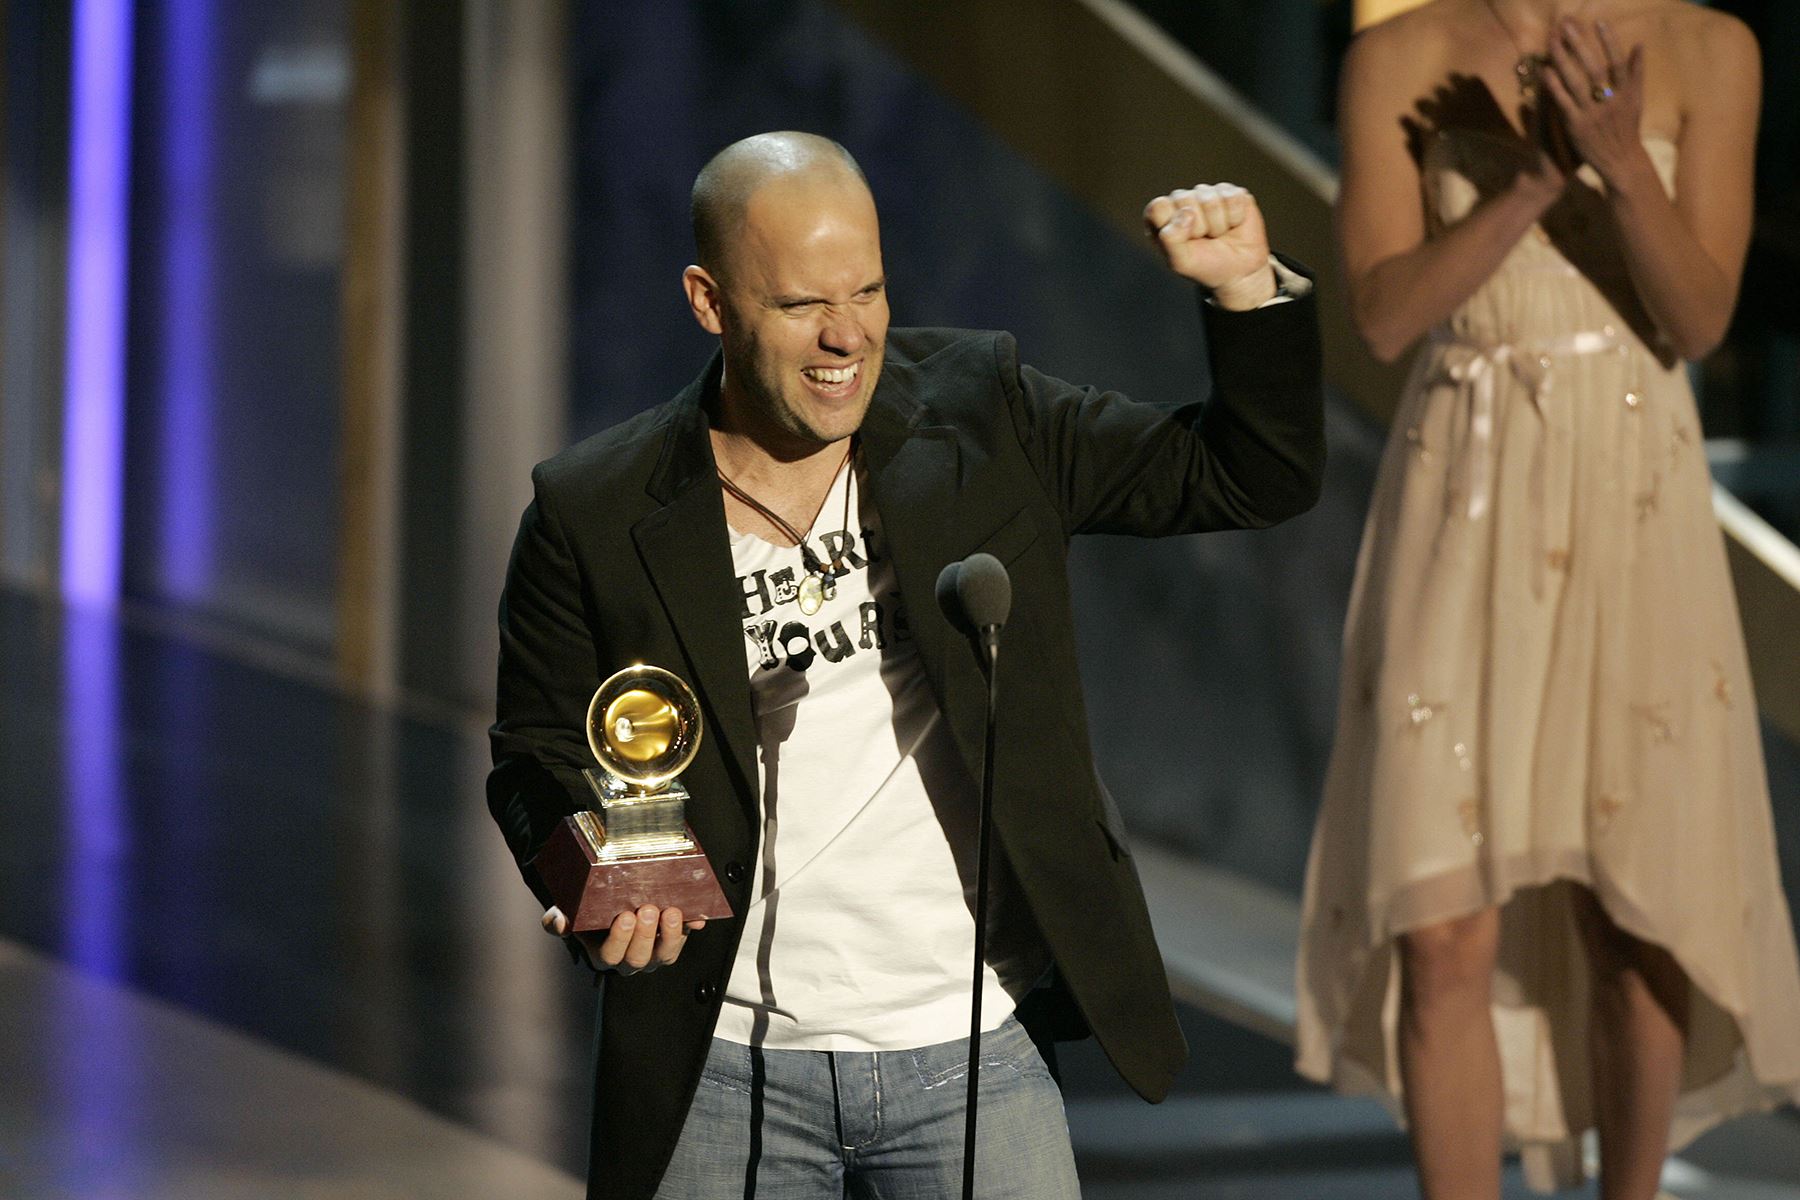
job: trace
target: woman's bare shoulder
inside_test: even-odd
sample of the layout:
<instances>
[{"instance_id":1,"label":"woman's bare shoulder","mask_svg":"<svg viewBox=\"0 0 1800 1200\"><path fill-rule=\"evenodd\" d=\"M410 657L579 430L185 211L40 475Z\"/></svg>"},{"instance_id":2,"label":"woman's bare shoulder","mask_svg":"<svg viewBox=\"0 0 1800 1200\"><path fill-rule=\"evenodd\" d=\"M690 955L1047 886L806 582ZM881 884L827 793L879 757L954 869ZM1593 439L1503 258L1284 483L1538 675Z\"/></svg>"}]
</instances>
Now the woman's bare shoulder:
<instances>
[{"instance_id":1,"label":"woman's bare shoulder","mask_svg":"<svg viewBox=\"0 0 1800 1200\"><path fill-rule=\"evenodd\" d=\"M1741 91L1750 97L1756 89L1754 81L1760 78L1760 52L1754 32L1738 16L1684 0L1652 0L1641 12L1654 27L1653 40L1664 49L1680 80L1681 103L1684 110L1706 97L1718 98Z\"/></svg>"},{"instance_id":2,"label":"woman's bare shoulder","mask_svg":"<svg viewBox=\"0 0 1800 1200\"><path fill-rule=\"evenodd\" d=\"M1405 88L1442 75L1452 59L1459 31L1467 23L1462 0L1434 0L1359 31L1351 42L1346 58L1346 70L1389 87Z\"/></svg>"},{"instance_id":3,"label":"woman's bare shoulder","mask_svg":"<svg viewBox=\"0 0 1800 1200\"><path fill-rule=\"evenodd\" d=\"M1458 28L1466 23L1463 0L1432 0L1360 30L1352 41L1352 51L1387 58L1439 53L1452 42Z\"/></svg>"},{"instance_id":4,"label":"woman's bare shoulder","mask_svg":"<svg viewBox=\"0 0 1800 1200\"><path fill-rule=\"evenodd\" d=\"M1718 72L1740 68L1760 56L1760 52L1755 34L1743 20L1734 14L1692 3L1680 3L1673 6L1681 10L1674 20L1685 37L1682 41L1688 45Z\"/></svg>"},{"instance_id":5,"label":"woman's bare shoulder","mask_svg":"<svg viewBox=\"0 0 1800 1200\"><path fill-rule=\"evenodd\" d=\"M1645 0L1627 11L1626 17L1653 28L1663 42L1684 59L1707 64L1719 72L1741 66L1759 53L1756 38L1749 26L1736 15L1689 0Z\"/></svg>"}]
</instances>

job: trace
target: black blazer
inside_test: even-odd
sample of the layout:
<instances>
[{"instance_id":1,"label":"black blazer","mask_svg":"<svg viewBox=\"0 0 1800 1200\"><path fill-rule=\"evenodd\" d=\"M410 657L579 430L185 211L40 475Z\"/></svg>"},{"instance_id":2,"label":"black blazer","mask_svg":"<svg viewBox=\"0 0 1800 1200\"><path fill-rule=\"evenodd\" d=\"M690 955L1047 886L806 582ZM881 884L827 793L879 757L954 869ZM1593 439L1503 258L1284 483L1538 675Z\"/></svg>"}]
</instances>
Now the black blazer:
<instances>
[{"instance_id":1,"label":"black blazer","mask_svg":"<svg viewBox=\"0 0 1800 1200\"><path fill-rule=\"evenodd\" d=\"M1325 459L1315 302L1309 297L1243 314L1202 305L1215 383L1209 402L1168 409L1066 384L1021 365L1008 334L895 329L861 435L867 495L877 508L923 668L972 772L979 773L986 691L973 650L938 614L933 586L944 565L983 549L1007 564L1014 598L1000 662L995 834L1065 985L1121 1076L1147 1100L1165 1096L1186 1054L1131 855L1093 766L1079 679L1065 558L1069 537L1084 531L1152 536L1270 525L1312 506ZM578 769L592 763L582 730L586 704L599 679L636 660L669 667L691 683L701 698L708 733L684 780L692 795L687 814L735 910L748 905L759 830L755 730L733 565L705 417L721 370L718 358L677 398L581 443L534 470L535 499L522 520L500 609L501 651L488 804L539 900L549 902L526 864L563 815L588 802ZM677 965L642 975L605 978L597 1065L589 1196L650 1197L670 1159L703 1064L742 922L723 919L691 937Z\"/></svg>"}]
</instances>

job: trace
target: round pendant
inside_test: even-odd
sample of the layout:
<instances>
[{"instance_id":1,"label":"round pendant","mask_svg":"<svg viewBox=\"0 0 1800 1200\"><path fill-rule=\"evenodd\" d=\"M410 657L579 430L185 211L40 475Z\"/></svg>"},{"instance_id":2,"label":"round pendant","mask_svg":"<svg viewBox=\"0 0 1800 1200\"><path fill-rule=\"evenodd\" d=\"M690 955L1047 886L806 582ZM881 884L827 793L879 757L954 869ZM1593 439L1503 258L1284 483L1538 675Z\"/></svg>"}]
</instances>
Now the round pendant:
<instances>
[{"instance_id":1,"label":"round pendant","mask_svg":"<svg viewBox=\"0 0 1800 1200\"><path fill-rule=\"evenodd\" d=\"M1528 105L1536 103L1540 91L1543 71L1550 65L1551 61L1547 55L1529 54L1520 57L1514 66L1522 98Z\"/></svg>"},{"instance_id":2,"label":"round pendant","mask_svg":"<svg viewBox=\"0 0 1800 1200\"><path fill-rule=\"evenodd\" d=\"M798 587L798 604L801 611L807 615L815 614L821 608L825 598L823 583L818 575L808 573Z\"/></svg>"}]
</instances>

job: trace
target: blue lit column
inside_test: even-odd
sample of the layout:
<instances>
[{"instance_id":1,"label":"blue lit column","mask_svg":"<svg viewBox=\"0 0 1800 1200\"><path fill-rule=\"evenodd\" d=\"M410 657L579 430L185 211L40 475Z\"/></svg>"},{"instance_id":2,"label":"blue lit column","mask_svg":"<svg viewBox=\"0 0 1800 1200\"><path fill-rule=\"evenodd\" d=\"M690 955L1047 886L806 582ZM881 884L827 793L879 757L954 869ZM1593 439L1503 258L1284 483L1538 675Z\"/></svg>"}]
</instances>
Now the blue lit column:
<instances>
[{"instance_id":1,"label":"blue lit column","mask_svg":"<svg viewBox=\"0 0 1800 1200\"><path fill-rule=\"evenodd\" d=\"M121 576L132 16L129 0L76 0L73 11L67 304L62 497L61 580L64 597L75 606L65 621L65 783L70 830L68 870L64 882L64 951L69 960L102 975L116 974L123 956L119 875L126 857L118 718L118 642L112 623L89 606L110 606L118 597Z\"/></svg>"},{"instance_id":2,"label":"blue lit column","mask_svg":"<svg viewBox=\"0 0 1800 1200\"><path fill-rule=\"evenodd\" d=\"M121 563L127 243L129 187L132 11L128 0L77 0L74 6L67 306L62 497L61 584L70 601L109 604L118 598Z\"/></svg>"}]
</instances>

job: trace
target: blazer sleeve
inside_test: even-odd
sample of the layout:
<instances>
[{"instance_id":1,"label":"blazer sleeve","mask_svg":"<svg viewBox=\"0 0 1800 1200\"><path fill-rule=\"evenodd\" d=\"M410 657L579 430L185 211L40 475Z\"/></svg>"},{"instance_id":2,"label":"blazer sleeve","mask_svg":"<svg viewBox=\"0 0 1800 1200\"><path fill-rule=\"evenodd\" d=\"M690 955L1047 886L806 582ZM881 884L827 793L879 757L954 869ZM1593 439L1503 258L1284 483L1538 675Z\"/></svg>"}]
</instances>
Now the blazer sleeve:
<instances>
[{"instance_id":1,"label":"blazer sleeve","mask_svg":"<svg viewBox=\"0 0 1800 1200\"><path fill-rule=\"evenodd\" d=\"M525 512L513 548L499 611L500 645L495 721L489 732L494 766L487 780L487 804L533 892L547 908L551 901L528 863L564 816L582 806L589 791L579 771L592 760L584 736L585 708L591 691L596 652L582 604L579 572L547 498L540 467L534 474L535 499Z\"/></svg>"},{"instance_id":2,"label":"blazer sleeve","mask_svg":"<svg viewBox=\"0 0 1800 1200\"><path fill-rule=\"evenodd\" d=\"M1318 499L1325 459L1321 365L1316 299L1311 295L1248 312L1231 312L1200 302L1212 371L1212 393L1206 400L1172 408L1132 401L1119 393L1074 386L1019 364L1013 339L1003 335L997 343L997 364L1017 435L1044 488L1062 513L1066 533L1108 533L1152 536L1271 525L1308 510Z\"/></svg>"}]
</instances>

